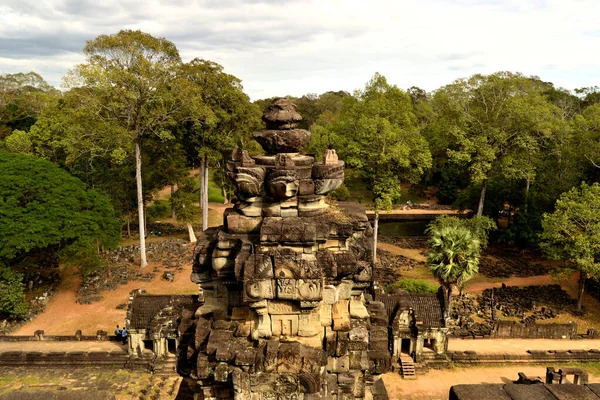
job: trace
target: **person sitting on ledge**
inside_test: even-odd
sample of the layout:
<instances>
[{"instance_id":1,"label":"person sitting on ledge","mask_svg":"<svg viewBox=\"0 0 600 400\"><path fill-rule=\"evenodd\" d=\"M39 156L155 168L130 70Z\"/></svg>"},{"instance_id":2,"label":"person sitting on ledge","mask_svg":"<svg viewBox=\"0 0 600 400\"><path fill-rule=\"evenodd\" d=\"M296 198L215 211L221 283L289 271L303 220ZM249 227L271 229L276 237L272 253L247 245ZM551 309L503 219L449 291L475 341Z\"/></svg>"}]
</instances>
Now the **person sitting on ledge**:
<instances>
[{"instance_id":1,"label":"person sitting on ledge","mask_svg":"<svg viewBox=\"0 0 600 400\"><path fill-rule=\"evenodd\" d=\"M127 330L124 326L121 332L122 342L123 345L127 344Z\"/></svg>"}]
</instances>

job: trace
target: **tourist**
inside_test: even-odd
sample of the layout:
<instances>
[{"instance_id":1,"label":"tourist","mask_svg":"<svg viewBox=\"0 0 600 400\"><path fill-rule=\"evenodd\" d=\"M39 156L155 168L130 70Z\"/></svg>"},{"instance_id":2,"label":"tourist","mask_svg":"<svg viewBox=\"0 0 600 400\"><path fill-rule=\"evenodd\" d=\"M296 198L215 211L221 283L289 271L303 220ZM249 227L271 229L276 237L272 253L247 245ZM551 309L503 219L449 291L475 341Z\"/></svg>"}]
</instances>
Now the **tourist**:
<instances>
[{"instance_id":1,"label":"tourist","mask_svg":"<svg viewBox=\"0 0 600 400\"><path fill-rule=\"evenodd\" d=\"M123 340L122 339L122 332L119 327L119 325L116 325L115 334L117 341Z\"/></svg>"},{"instance_id":2,"label":"tourist","mask_svg":"<svg viewBox=\"0 0 600 400\"><path fill-rule=\"evenodd\" d=\"M124 346L127 342L127 331L126 327L123 327L122 332L121 330L122 343Z\"/></svg>"}]
</instances>

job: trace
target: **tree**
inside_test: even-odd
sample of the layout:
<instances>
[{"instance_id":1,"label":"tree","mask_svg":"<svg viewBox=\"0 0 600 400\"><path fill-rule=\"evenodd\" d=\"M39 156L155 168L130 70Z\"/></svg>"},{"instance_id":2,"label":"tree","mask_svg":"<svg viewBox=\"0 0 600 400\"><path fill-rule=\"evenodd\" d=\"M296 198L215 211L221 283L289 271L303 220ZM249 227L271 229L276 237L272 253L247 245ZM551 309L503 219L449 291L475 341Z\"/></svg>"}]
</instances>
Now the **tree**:
<instances>
[{"instance_id":1,"label":"tree","mask_svg":"<svg viewBox=\"0 0 600 400\"><path fill-rule=\"evenodd\" d=\"M86 106L91 108L100 119L109 123L118 131L120 137L124 137L134 146L140 242L140 260L142 268L147 265L145 247L144 210L144 198L142 180L142 139L149 136L156 136L163 140L172 139L171 128L185 118L196 123L205 119L210 112L199 97L197 91L192 90L185 79L180 79L181 60L176 46L171 42L163 38L156 38L140 31L123 30L113 35L101 35L85 44L84 52L87 63L78 65L65 80L68 87L78 87L77 94L85 99Z\"/></svg>"},{"instance_id":2,"label":"tree","mask_svg":"<svg viewBox=\"0 0 600 400\"><path fill-rule=\"evenodd\" d=\"M114 247L120 239L120 225L108 200L105 196L93 190L86 190L85 185L51 162L24 155L0 153L0 243L0 261L13 263L31 252L43 250L50 248L57 250L69 249L82 249L92 246Z\"/></svg>"},{"instance_id":3,"label":"tree","mask_svg":"<svg viewBox=\"0 0 600 400\"><path fill-rule=\"evenodd\" d=\"M481 248L486 248L488 244L488 236L489 232L495 230L497 227L493 219L486 216L475 216L471 218L460 218L455 216L441 215L431 222L428 226L425 233L427 234L442 230L444 228L455 228L462 227L468 229L475 239L479 241Z\"/></svg>"},{"instance_id":4,"label":"tree","mask_svg":"<svg viewBox=\"0 0 600 400\"><path fill-rule=\"evenodd\" d=\"M435 276L440 282L444 290L444 294L445 302L444 306L446 315L450 312L452 294L455 288L459 287L478 273L480 249L480 242L467 228L460 226L447 226L429 230L429 245L431 250L428 256L428 266Z\"/></svg>"},{"instance_id":5,"label":"tree","mask_svg":"<svg viewBox=\"0 0 600 400\"><path fill-rule=\"evenodd\" d=\"M400 198L401 181L415 183L427 168L431 167L431 157L427 143L417 130L417 123L410 97L407 93L394 85L390 85L382 75L376 74L367 84L364 90L356 91L353 96L343 98L339 116L333 123L326 127L315 126L314 130L320 132L321 136L330 135L330 140L338 146L341 158L350 166L360 171L373 193L375 209L374 244L373 262L377 261L376 252L379 211L391 209L393 203Z\"/></svg>"},{"instance_id":6,"label":"tree","mask_svg":"<svg viewBox=\"0 0 600 400\"><path fill-rule=\"evenodd\" d=\"M214 166L225 167L224 159L228 158L237 143L243 148L250 137L249 133L259 127L260 119L260 111L258 107L250 102L249 97L243 92L243 88L239 79L232 75L225 73L222 66L213 62L196 58L184 65L182 75L199 94L200 98L211 109L210 119L193 123L186 123L179 127L183 132L183 140L188 151L188 159L193 163L200 166L200 206L202 210L202 226L205 231L208 226L208 185L209 167Z\"/></svg>"},{"instance_id":7,"label":"tree","mask_svg":"<svg viewBox=\"0 0 600 400\"><path fill-rule=\"evenodd\" d=\"M488 76L478 74L466 79L460 79L449 85L440 88L434 95L434 108L439 118L435 122L437 132L443 132L450 137L452 143L448 151L448 156L452 161L468 165L472 181L481 184L477 215L482 216L488 180L492 175L497 174L508 178L526 180L526 193L535 177L537 161L544 140L548 138L561 127L561 111L544 97L545 86L538 80L507 72L499 72Z\"/></svg>"},{"instance_id":8,"label":"tree","mask_svg":"<svg viewBox=\"0 0 600 400\"><path fill-rule=\"evenodd\" d=\"M597 277L600 273L600 184L596 183L589 185L583 182L579 188L573 188L567 192L562 194L557 201L555 211L549 214L544 214L542 221L541 247L548 258L556 260L563 260L567 262L567 266L579 272L579 285L577 311L581 311L585 280L590 277Z\"/></svg>"}]
</instances>

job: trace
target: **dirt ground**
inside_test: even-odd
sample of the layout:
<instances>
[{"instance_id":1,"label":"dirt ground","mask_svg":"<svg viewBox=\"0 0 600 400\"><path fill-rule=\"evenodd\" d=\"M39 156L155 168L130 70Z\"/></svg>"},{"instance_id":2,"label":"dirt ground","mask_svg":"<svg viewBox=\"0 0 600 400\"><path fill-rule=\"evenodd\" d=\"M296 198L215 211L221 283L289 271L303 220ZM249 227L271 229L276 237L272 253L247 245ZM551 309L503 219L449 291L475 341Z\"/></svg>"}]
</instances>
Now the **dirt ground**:
<instances>
[{"instance_id":1,"label":"dirt ground","mask_svg":"<svg viewBox=\"0 0 600 400\"><path fill-rule=\"evenodd\" d=\"M383 378L390 400L447 400L450 387L457 384L510 383L517 380L519 372L523 372L529 377L544 377L546 366L524 365L507 366L455 368L444 370L431 370L427 373L420 375L414 380L405 380L396 373L383 374ZM589 373L589 383L600 383L600 377L597 373ZM554 365L556 369L566 365Z\"/></svg>"},{"instance_id":2,"label":"dirt ground","mask_svg":"<svg viewBox=\"0 0 600 400\"><path fill-rule=\"evenodd\" d=\"M191 267L191 259L190 263L184 266L184 271L175 271L175 279L173 283L162 279L162 273L157 273L156 277L150 282L135 281L119 286L116 290L101 292L102 300L91 304L80 304L76 302L76 293L80 285L81 280L74 267L68 267L62 271L62 280L58 288L56 295L49 300L44 313L40 314L32 321L19 328L13 335L33 335L36 330L44 330L46 335L74 335L77 330L81 328L83 335L95 335L97 330L102 329L111 333L117 324L124 326L125 310L116 310L117 305L127 303L129 293L135 289L144 289L151 294L195 294L198 290L197 285L190 281ZM154 270L154 265L151 264L145 268L149 271Z\"/></svg>"}]
</instances>

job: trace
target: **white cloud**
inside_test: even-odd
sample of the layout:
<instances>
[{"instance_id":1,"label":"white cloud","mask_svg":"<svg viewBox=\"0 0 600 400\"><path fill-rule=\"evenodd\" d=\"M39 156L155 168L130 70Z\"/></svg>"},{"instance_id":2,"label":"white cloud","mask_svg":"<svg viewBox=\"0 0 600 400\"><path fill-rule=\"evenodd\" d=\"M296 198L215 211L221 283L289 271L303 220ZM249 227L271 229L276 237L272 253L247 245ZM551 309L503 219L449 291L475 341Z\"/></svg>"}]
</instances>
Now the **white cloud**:
<instances>
[{"instance_id":1,"label":"white cloud","mask_svg":"<svg viewBox=\"0 0 600 400\"><path fill-rule=\"evenodd\" d=\"M401 87L417 86L432 90L455 79L473 74L509 70L538 76L559 86L570 88L600 84L600 59L596 54L600 44L600 29L597 25L600 2L587 0L421 0L377 0L261 1L221 0L195 1L73 0L35 2L31 0L6 0L0 7L0 72L37 71L54 85L75 63L84 61L81 51L86 41L100 34L110 34L124 28L139 29L174 41L185 60L197 57L213 60L223 65L226 71L239 77L252 98L341 90L351 91L363 86L376 70Z\"/></svg>"}]
</instances>

